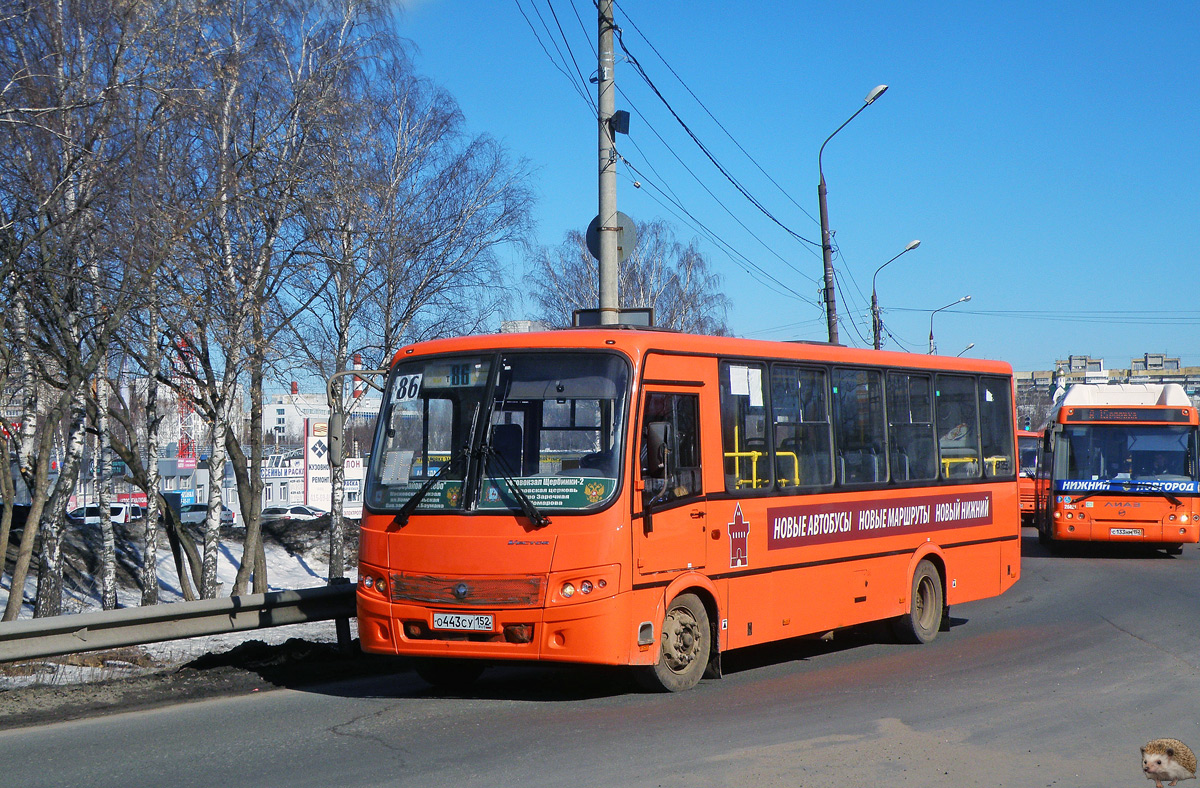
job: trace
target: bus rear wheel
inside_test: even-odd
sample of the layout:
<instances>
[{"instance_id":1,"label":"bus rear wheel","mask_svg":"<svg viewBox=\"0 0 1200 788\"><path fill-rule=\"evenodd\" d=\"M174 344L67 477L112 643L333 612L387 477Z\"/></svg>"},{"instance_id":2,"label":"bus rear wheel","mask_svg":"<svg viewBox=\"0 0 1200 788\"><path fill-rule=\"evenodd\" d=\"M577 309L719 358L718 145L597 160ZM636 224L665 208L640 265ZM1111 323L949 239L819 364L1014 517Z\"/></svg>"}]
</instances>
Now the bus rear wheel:
<instances>
[{"instance_id":1,"label":"bus rear wheel","mask_svg":"<svg viewBox=\"0 0 1200 788\"><path fill-rule=\"evenodd\" d=\"M923 559L917 566L912 579L909 612L894 619L893 628L900 640L907 643L922 644L932 641L940 630L944 609L944 597L940 573L932 563Z\"/></svg>"},{"instance_id":2,"label":"bus rear wheel","mask_svg":"<svg viewBox=\"0 0 1200 788\"><path fill-rule=\"evenodd\" d=\"M670 603L661 626L660 655L656 665L639 669L637 676L639 681L645 688L655 691L679 692L692 688L702 679L708 664L712 645L712 633L707 612L701 600L695 594L681 594Z\"/></svg>"},{"instance_id":3,"label":"bus rear wheel","mask_svg":"<svg viewBox=\"0 0 1200 788\"><path fill-rule=\"evenodd\" d=\"M484 662L473 660L442 658L416 658L413 665L414 670L420 678L437 689L449 691L460 691L466 689L478 679L486 667Z\"/></svg>"}]
</instances>

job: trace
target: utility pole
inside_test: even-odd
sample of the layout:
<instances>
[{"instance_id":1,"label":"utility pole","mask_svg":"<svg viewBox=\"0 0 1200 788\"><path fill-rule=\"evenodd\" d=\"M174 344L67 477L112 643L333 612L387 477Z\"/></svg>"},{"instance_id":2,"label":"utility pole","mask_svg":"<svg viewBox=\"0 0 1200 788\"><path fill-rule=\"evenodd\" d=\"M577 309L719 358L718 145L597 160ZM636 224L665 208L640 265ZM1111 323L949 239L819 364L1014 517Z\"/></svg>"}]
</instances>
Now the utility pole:
<instances>
[{"instance_id":1,"label":"utility pole","mask_svg":"<svg viewBox=\"0 0 1200 788\"><path fill-rule=\"evenodd\" d=\"M601 324L615 324L619 322L618 266L618 235L620 231L617 218L615 133L612 122L615 109L613 22L612 0L598 0L599 37L597 87L598 92L599 206L598 214L599 268L598 304Z\"/></svg>"},{"instance_id":2,"label":"utility pole","mask_svg":"<svg viewBox=\"0 0 1200 788\"><path fill-rule=\"evenodd\" d=\"M825 179L821 171L818 190L819 204L819 214L822 236L822 252L824 276L824 286L823 297L826 307L827 326L828 340L830 344L838 344L839 340L837 322L835 280L832 259L831 234L829 228Z\"/></svg>"}]
</instances>

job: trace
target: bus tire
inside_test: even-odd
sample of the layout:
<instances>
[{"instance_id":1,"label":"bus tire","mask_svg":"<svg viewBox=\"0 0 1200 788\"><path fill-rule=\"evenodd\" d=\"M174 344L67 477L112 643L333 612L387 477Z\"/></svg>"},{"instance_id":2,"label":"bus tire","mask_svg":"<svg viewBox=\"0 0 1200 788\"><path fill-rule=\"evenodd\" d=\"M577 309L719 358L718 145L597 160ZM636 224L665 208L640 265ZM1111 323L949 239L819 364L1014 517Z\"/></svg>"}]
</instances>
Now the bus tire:
<instances>
[{"instance_id":1,"label":"bus tire","mask_svg":"<svg viewBox=\"0 0 1200 788\"><path fill-rule=\"evenodd\" d=\"M903 643L923 644L932 641L940 630L944 611L944 598L941 577L936 567L930 561L922 560L917 566L912 579L909 612L900 616L893 620L893 627L896 634Z\"/></svg>"},{"instance_id":2,"label":"bus tire","mask_svg":"<svg viewBox=\"0 0 1200 788\"><path fill-rule=\"evenodd\" d=\"M661 626L659 659L657 664L638 669L636 675L640 684L647 689L654 691L678 692L692 688L701 680L708 665L712 646L712 631L705 606L697 596L689 593L678 596L668 606Z\"/></svg>"},{"instance_id":3,"label":"bus tire","mask_svg":"<svg viewBox=\"0 0 1200 788\"><path fill-rule=\"evenodd\" d=\"M441 658L415 658L413 665L414 670L420 678L435 688L447 691L460 691L466 689L478 679L486 667L484 662L476 660Z\"/></svg>"}]
</instances>

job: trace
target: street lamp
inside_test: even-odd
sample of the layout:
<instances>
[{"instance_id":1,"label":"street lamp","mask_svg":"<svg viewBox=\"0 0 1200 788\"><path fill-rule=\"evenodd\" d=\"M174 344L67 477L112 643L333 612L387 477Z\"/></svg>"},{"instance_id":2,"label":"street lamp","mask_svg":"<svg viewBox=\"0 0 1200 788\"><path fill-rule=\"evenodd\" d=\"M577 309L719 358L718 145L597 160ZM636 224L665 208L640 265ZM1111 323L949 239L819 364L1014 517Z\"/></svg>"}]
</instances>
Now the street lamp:
<instances>
[{"instance_id":1,"label":"street lamp","mask_svg":"<svg viewBox=\"0 0 1200 788\"><path fill-rule=\"evenodd\" d=\"M970 343L959 352L956 356L960 357L975 346L975 343Z\"/></svg>"},{"instance_id":2,"label":"street lamp","mask_svg":"<svg viewBox=\"0 0 1200 788\"><path fill-rule=\"evenodd\" d=\"M881 347L881 323L876 292L876 278L878 274L882 269L905 253L919 247L921 240L913 240L898 254L877 268L873 276L872 283L872 291L871 304L873 328L873 333L874 349L879 350Z\"/></svg>"},{"instance_id":3,"label":"street lamp","mask_svg":"<svg viewBox=\"0 0 1200 788\"><path fill-rule=\"evenodd\" d=\"M864 100L864 104L826 139L819 150L818 163L820 178L818 189L820 220L822 239L822 252L824 268L824 296L826 304L829 343L838 344L838 335L836 309L834 273L832 263L831 246L826 197L826 186L823 174L822 159L824 147L835 135L868 106L887 90L888 85L878 85L869 92Z\"/></svg>"},{"instance_id":4,"label":"street lamp","mask_svg":"<svg viewBox=\"0 0 1200 788\"><path fill-rule=\"evenodd\" d=\"M934 341L933 324L933 319L936 313L954 306L958 304L970 301L972 297L971 295L966 295L949 304L932 311L931 316L931 322L929 340L929 354L936 354L936 346Z\"/></svg>"}]
</instances>

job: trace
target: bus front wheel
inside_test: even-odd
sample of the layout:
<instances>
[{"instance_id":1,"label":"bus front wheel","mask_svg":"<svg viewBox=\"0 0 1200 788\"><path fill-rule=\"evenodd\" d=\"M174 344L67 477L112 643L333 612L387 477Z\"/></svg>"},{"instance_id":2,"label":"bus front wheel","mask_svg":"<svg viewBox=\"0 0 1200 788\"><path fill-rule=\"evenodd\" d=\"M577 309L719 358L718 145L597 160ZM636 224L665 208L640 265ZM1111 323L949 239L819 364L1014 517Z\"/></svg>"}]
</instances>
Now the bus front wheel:
<instances>
[{"instance_id":1,"label":"bus front wheel","mask_svg":"<svg viewBox=\"0 0 1200 788\"><path fill-rule=\"evenodd\" d=\"M903 642L922 644L932 641L940 630L944 609L944 598L940 573L932 563L923 559L917 566L913 576L910 596L909 611L894 620L894 631Z\"/></svg>"},{"instance_id":2,"label":"bus front wheel","mask_svg":"<svg viewBox=\"0 0 1200 788\"><path fill-rule=\"evenodd\" d=\"M1051 527L1049 523L1044 523L1039 522L1037 525L1037 533L1038 543L1043 546L1048 547L1052 544L1053 538L1050 532Z\"/></svg>"},{"instance_id":3,"label":"bus front wheel","mask_svg":"<svg viewBox=\"0 0 1200 788\"><path fill-rule=\"evenodd\" d=\"M712 633L707 612L701 600L695 594L682 594L671 602L664 616L661 628L659 661L655 665L639 669L637 675L639 682L646 688L655 691L677 692L689 689L699 683L707 667L712 645Z\"/></svg>"}]
</instances>

